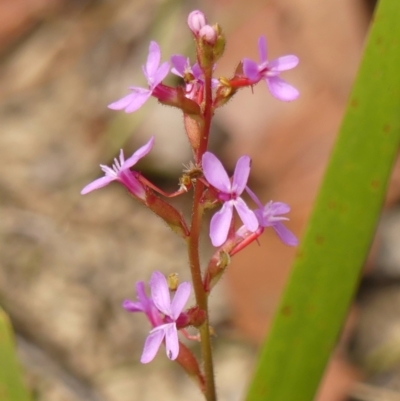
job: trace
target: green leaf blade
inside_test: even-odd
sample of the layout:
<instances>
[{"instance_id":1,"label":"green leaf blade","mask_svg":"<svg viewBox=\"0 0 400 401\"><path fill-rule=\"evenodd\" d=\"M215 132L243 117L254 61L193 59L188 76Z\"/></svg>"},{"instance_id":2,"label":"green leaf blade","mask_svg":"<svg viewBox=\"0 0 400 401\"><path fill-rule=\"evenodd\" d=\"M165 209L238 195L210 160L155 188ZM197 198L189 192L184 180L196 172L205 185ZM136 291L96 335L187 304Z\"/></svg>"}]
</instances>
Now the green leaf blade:
<instances>
[{"instance_id":1,"label":"green leaf blade","mask_svg":"<svg viewBox=\"0 0 400 401\"><path fill-rule=\"evenodd\" d=\"M7 315L0 308L0 400L9 401L31 401L30 397L24 385L15 352L14 339L13 340L11 325Z\"/></svg>"},{"instance_id":2,"label":"green leaf blade","mask_svg":"<svg viewBox=\"0 0 400 401\"><path fill-rule=\"evenodd\" d=\"M299 249L293 269L268 339L261 352L260 361L248 394L247 401L312 401L328 360L335 345L359 280L360 273L372 240L386 192L387 184L400 142L400 42L400 8L395 0L380 0L363 59L349 102L347 111L336 143L303 241Z\"/></svg>"}]
</instances>

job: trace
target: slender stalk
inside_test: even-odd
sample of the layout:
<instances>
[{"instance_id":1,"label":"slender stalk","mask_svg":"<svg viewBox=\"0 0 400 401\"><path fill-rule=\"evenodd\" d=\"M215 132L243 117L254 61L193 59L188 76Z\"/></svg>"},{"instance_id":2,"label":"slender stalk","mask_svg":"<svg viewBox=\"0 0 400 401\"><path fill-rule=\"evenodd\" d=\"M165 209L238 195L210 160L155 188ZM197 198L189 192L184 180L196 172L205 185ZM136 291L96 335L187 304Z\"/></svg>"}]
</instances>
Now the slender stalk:
<instances>
[{"instance_id":1,"label":"slender stalk","mask_svg":"<svg viewBox=\"0 0 400 401\"><path fill-rule=\"evenodd\" d=\"M209 324L208 297L203 284L199 256L199 244L202 213L200 202L201 197L204 190L204 184L199 180L197 180L194 190L190 235L188 241L188 250L193 286L197 304L206 314L206 320L200 329L202 359L204 368L205 380L205 396L207 401L217 401L215 386L213 362ZM204 87L205 93L204 112L203 116L204 120L203 130L200 141L200 145L196 157L199 164L204 153L207 149L212 115L212 96L211 79L212 69L208 71L204 71L205 79L205 83Z\"/></svg>"},{"instance_id":2,"label":"slender stalk","mask_svg":"<svg viewBox=\"0 0 400 401\"><path fill-rule=\"evenodd\" d=\"M201 221L200 198L204 188L204 184L199 181L196 184L194 193L192 217L191 232L188 242L188 249L191 273L197 305L206 312L206 320L200 329L201 345L202 358L204 366L204 372L206 381L205 396L207 401L217 401L216 396L212 355L210 334L209 325L209 317L207 293L205 292L202 280L199 256L199 241Z\"/></svg>"},{"instance_id":3,"label":"slender stalk","mask_svg":"<svg viewBox=\"0 0 400 401\"><path fill-rule=\"evenodd\" d=\"M211 121L213 112L212 107L212 69L204 72L205 79L204 80L204 89L205 93L204 100L204 105L205 103L203 117L204 121L203 132L200 141L200 145L198 151L198 158L197 162L201 161L202 155L206 152L208 145L208 138L209 140Z\"/></svg>"}]
</instances>

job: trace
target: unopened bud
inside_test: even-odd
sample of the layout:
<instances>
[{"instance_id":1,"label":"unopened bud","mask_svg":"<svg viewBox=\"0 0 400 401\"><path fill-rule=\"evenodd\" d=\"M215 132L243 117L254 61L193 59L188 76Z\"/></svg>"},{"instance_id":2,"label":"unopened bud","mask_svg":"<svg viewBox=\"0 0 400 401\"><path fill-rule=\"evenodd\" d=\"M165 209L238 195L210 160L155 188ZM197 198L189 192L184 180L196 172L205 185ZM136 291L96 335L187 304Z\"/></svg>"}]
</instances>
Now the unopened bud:
<instances>
[{"instance_id":1,"label":"unopened bud","mask_svg":"<svg viewBox=\"0 0 400 401\"><path fill-rule=\"evenodd\" d=\"M211 45L214 45L217 39L218 35L218 34L215 28L209 25L205 25L200 29L199 34L199 35L202 39L204 41Z\"/></svg>"},{"instance_id":2,"label":"unopened bud","mask_svg":"<svg viewBox=\"0 0 400 401\"><path fill-rule=\"evenodd\" d=\"M203 284L206 292L210 292L211 290L220 279L225 271L231 260L229 253L222 249L215 254L213 256L210 261L205 273L204 278ZM224 247L228 245L231 241L228 240L224 245Z\"/></svg>"},{"instance_id":3,"label":"unopened bud","mask_svg":"<svg viewBox=\"0 0 400 401\"><path fill-rule=\"evenodd\" d=\"M198 59L199 64L203 71L212 69L217 61L222 55L224 51L225 45L225 38L218 24L212 25L214 26L208 25L203 26L199 32L197 43L198 43L198 47L197 51Z\"/></svg>"},{"instance_id":4,"label":"unopened bud","mask_svg":"<svg viewBox=\"0 0 400 401\"><path fill-rule=\"evenodd\" d=\"M187 21L188 25L190 29L196 36L198 35L200 30L205 26L207 22L205 17L203 13L202 12L198 10L193 10L189 15Z\"/></svg>"}]
</instances>

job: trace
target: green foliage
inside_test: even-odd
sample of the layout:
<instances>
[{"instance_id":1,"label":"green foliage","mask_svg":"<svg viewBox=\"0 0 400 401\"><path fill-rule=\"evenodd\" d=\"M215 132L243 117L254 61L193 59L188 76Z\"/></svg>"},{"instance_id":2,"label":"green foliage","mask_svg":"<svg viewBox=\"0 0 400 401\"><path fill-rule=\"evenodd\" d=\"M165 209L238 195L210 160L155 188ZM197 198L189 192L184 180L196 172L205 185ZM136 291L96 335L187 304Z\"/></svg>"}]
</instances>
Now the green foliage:
<instances>
[{"instance_id":1,"label":"green foliage","mask_svg":"<svg viewBox=\"0 0 400 401\"><path fill-rule=\"evenodd\" d=\"M29 401L30 398L22 380L20 369L15 352L14 340L12 334L12 329L7 315L0 308L0 400L9 401Z\"/></svg>"},{"instance_id":2,"label":"green foliage","mask_svg":"<svg viewBox=\"0 0 400 401\"><path fill-rule=\"evenodd\" d=\"M246 401L312 401L326 364L335 345L359 281L360 273L370 247L385 195L387 184L398 148L400 135L400 23L400 8L397 0L381 0L376 11L361 66L348 105L347 111L322 184L304 239L298 251L291 275L268 339L262 350L258 366Z\"/></svg>"}]
</instances>

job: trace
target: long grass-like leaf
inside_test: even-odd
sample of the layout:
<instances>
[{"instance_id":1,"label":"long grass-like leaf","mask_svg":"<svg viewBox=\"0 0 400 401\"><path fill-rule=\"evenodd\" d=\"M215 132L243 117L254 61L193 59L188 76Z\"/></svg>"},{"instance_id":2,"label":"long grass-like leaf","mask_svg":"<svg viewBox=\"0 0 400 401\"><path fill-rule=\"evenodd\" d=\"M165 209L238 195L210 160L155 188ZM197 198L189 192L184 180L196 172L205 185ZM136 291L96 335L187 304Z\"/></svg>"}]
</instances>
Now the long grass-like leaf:
<instances>
[{"instance_id":1,"label":"long grass-like leaf","mask_svg":"<svg viewBox=\"0 0 400 401\"><path fill-rule=\"evenodd\" d=\"M0 308L0 400L9 401L30 401L30 397L25 387L23 382L19 365L16 357L14 340L10 323L7 315Z\"/></svg>"},{"instance_id":2,"label":"long grass-like leaf","mask_svg":"<svg viewBox=\"0 0 400 401\"><path fill-rule=\"evenodd\" d=\"M383 202L389 177L399 144L400 130L400 10L398 0L381 0L375 13L364 55L343 122L303 241L299 249L292 271L269 336L261 352L260 359L246 401L311 401L315 394L326 364L335 345L359 281L360 273L372 240Z\"/></svg>"}]
</instances>

